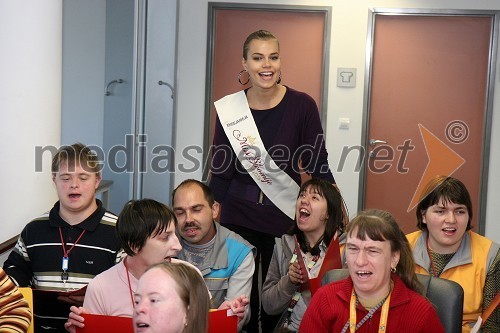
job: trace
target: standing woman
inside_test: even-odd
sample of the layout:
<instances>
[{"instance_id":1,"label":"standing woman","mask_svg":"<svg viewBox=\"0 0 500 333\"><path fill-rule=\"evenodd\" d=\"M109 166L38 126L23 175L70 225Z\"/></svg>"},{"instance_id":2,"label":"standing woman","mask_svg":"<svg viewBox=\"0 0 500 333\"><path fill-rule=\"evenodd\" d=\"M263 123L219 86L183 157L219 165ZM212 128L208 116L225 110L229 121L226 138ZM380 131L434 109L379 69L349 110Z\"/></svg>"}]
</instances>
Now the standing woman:
<instances>
[{"instance_id":1,"label":"standing woman","mask_svg":"<svg viewBox=\"0 0 500 333\"><path fill-rule=\"evenodd\" d=\"M311 299L311 290L301 290L300 286L307 280L306 275L310 278L317 278L324 260L329 244L334 237L340 237L344 230L343 207L343 200L338 190L326 181L319 179L311 179L303 184L296 203L296 222L292 230L280 238L276 238L276 243L273 256L263 288L262 295L262 302L264 310L270 314L283 314L276 331L297 332L304 313ZM297 261L291 262L294 255L299 250L301 254L307 271L301 271ZM296 249L295 238L300 248Z\"/></svg>"},{"instance_id":2,"label":"standing woman","mask_svg":"<svg viewBox=\"0 0 500 333\"><path fill-rule=\"evenodd\" d=\"M251 332L258 332L259 296L259 272L264 280L272 256L275 237L280 237L293 226L295 201L299 192L299 186L301 182L300 167L313 178L322 178L334 185L335 181L329 168L323 133L317 107L314 100L308 95L281 84L281 63L279 41L270 31L260 30L250 34L244 42L242 63L243 69L238 77L241 84L251 83L252 87L224 97L214 103L218 114L214 136L210 186L214 193L216 201L221 203L220 223L239 234L257 248L256 267L262 267L255 270L250 301L252 317L246 328ZM272 330L277 319L270 319L263 313L261 317L263 331Z\"/></svg>"}]
</instances>

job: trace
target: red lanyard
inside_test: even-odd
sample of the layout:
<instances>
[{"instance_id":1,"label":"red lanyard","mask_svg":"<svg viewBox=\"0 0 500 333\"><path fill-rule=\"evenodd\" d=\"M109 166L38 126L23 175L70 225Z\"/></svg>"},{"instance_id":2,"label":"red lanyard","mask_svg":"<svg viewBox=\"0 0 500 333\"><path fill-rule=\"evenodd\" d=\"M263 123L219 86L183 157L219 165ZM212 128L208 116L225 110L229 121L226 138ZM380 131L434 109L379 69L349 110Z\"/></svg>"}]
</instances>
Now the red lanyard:
<instances>
[{"instance_id":1,"label":"red lanyard","mask_svg":"<svg viewBox=\"0 0 500 333\"><path fill-rule=\"evenodd\" d=\"M135 308L135 304L133 296L133 292L131 287L130 276L126 262L126 258L127 259L126 257L123 262L126 270L126 272L128 283L129 290L132 303L132 307L133 309Z\"/></svg>"},{"instance_id":2,"label":"red lanyard","mask_svg":"<svg viewBox=\"0 0 500 333\"><path fill-rule=\"evenodd\" d=\"M61 278L64 283L68 280L69 276L68 272L67 271L69 267L69 255L70 253L78 242L82 237L84 234L86 230L83 230L82 232L77 239L73 244L69 250L67 250L64 241L61 227L59 227L59 231L61 242L61 243L63 250L62 267L62 271Z\"/></svg>"},{"instance_id":3,"label":"red lanyard","mask_svg":"<svg viewBox=\"0 0 500 333\"><path fill-rule=\"evenodd\" d=\"M69 255L75 246L77 244L84 234L86 230L83 230L77 239L73 244L69 250L66 250L66 245L65 245L62 233L62 230L60 226L59 229L59 230L62 248L63 248L63 252L64 258L69 258Z\"/></svg>"}]
</instances>

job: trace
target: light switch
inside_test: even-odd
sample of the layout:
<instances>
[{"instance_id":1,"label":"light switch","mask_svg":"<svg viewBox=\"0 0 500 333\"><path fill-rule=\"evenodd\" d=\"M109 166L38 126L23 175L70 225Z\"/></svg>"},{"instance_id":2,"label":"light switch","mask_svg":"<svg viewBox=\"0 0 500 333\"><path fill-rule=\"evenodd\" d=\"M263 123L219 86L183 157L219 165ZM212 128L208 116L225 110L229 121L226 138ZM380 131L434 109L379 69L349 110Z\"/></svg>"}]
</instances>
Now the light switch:
<instances>
[{"instance_id":1,"label":"light switch","mask_svg":"<svg viewBox=\"0 0 500 333\"><path fill-rule=\"evenodd\" d=\"M356 85L356 68L338 68L337 73L337 86L340 87L355 87Z\"/></svg>"},{"instance_id":2,"label":"light switch","mask_svg":"<svg viewBox=\"0 0 500 333\"><path fill-rule=\"evenodd\" d=\"M339 118L339 129L349 129L350 123L350 118Z\"/></svg>"}]
</instances>

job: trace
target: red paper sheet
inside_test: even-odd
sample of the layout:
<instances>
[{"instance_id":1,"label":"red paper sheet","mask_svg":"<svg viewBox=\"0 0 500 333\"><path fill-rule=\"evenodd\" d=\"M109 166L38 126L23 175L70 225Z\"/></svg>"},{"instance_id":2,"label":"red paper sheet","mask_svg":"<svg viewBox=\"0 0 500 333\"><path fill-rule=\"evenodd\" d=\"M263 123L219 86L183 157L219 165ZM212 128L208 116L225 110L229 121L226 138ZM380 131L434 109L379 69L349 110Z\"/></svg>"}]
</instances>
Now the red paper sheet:
<instances>
[{"instance_id":1,"label":"red paper sheet","mask_svg":"<svg viewBox=\"0 0 500 333\"><path fill-rule=\"evenodd\" d=\"M338 237L337 238L332 239L329 245L319 272L317 277L313 279L310 279L309 283L310 287L311 295L313 295L317 290L321 286L322 278L327 271L334 269L342 269L341 259L340 248Z\"/></svg>"},{"instance_id":2,"label":"red paper sheet","mask_svg":"<svg viewBox=\"0 0 500 333\"><path fill-rule=\"evenodd\" d=\"M131 317L126 317L110 316L91 314L81 314L85 319L85 328L76 328L76 333L94 333L98 332L115 333L134 333L133 325L133 321Z\"/></svg>"},{"instance_id":3,"label":"red paper sheet","mask_svg":"<svg viewBox=\"0 0 500 333\"><path fill-rule=\"evenodd\" d=\"M297 259L296 259L299 265L301 272L302 272L303 280L304 281L301 286L301 290L307 290L310 288L309 281L309 277L307 273L308 271L305 265L305 263L301 253L300 247L298 243L297 237L295 235L294 239L295 241L295 245L294 254L296 255Z\"/></svg>"},{"instance_id":4,"label":"red paper sheet","mask_svg":"<svg viewBox=\"0 0 500 333\"><path fill-rule=\"evenodd\" d=\"M208 333L237 333L238 329L237 324L238 326L238 320L237 316L233 315L228 315L228 310L217 310L209 312L209 318Z\"/></svg>"},{"instance_id":5,"label":"red paper sheet","mask_svg":"<svg viewBox=\"0 0 500 333\"><path fill-rule=\"evenodd\" d=\"M85 314L81 315L85 318L85 326L83 329L79 328L76 329L76 333L93 333L97 332L116 333L133 333L133 322L132 318L128 317L107 316L91 314ZM222 332L227 333L237 333L238 318L234 315L228 315L228 310L216 310L209 312L209 326L208 333L218 333Z\"/></svg>"}]
</instances>

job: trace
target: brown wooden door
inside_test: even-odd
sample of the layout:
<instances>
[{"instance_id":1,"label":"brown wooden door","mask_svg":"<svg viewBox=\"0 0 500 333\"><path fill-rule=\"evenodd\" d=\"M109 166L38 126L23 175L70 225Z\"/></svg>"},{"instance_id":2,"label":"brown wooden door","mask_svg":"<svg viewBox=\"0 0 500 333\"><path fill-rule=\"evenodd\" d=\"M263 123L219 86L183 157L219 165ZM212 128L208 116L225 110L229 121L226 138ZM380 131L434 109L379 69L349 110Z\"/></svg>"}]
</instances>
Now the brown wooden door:
<instances>
[{"instance_id":1,"label":"brown wooden door","mask_svg":"<svg viewBox=\"0 0 500 333\"><path fill-rule=\"evenodd\" d=\"M233 4L215 4L213 8L213 44L213 48L208 72L213 73L209 79L208 108L208 125L206 129L205 152L209 152L209 147L212 143L215 125L216 113L213 102L231 93L250 87L250 84L242 85L238 82L238 74L242 69L242 46L247 36L254 31L261 29L269 30L279 39L282 70L282 84L307 93L316 101L322 122L326 124L326 100L324 96L327 86L327 80L324 73L328 72L327 62L329 41L327 34L330 28L328 21L329 12L327 7L283 6L251 6L247 8L243 5L238 8ZM208 177L208 168L204 168L204 178ZM247 80L245 75L241 80ZM211 157L207 156L205 161Z\"/></svg>"},{"instance_id":2,"label":"brown wooden door","mask_svg":"<svg viewBox=\"0 0 500 333\"><path fill-rule=\"evenodd\" d=\"M405 233L416 230L415 208L422 186L431 178L438 174L451 175L462 180L470 192L473 200L474 217L473 224L477 226L483 150L483 141L486 112L490 58L490 45L493 21L493 16L472 16L375 15L368 114L367 128L364 191L364 205L360 208L381 208L393 213ZM378 140L388 142L371 145L369 140Z\"/></svg>"}]
</instances>

